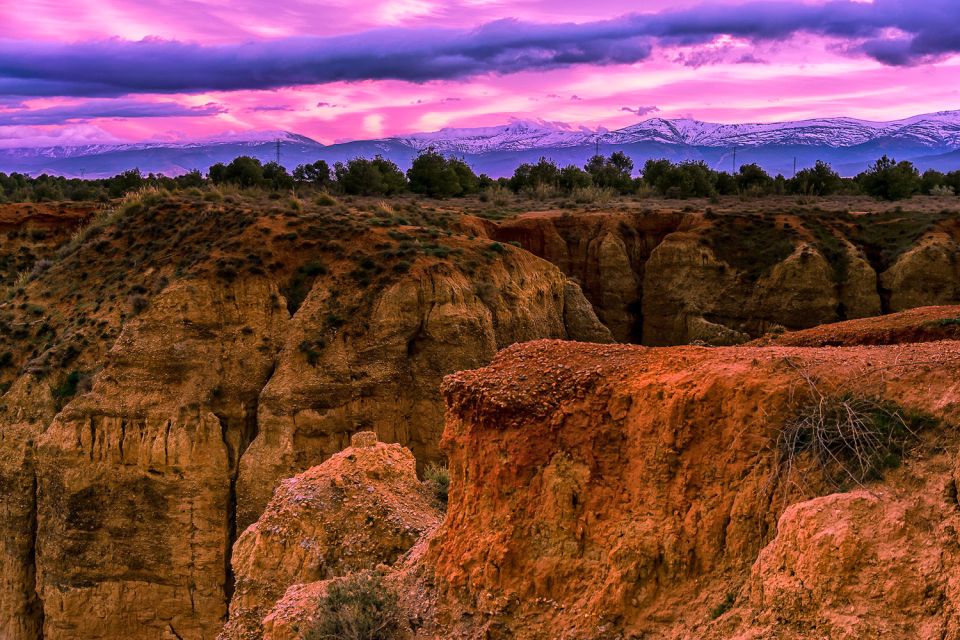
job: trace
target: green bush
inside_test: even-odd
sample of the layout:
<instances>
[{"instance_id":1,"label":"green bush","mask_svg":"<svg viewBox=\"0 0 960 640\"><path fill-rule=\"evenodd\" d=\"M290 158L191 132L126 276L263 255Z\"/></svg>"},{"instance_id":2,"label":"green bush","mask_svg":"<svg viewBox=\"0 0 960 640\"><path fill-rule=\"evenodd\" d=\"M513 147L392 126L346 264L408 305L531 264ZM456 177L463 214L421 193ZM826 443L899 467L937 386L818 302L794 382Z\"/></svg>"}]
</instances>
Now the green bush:
<instances>
[{"instance_id":1,"label":"green bush","mask_svg":"<svg viewBox=\"0 0 960 640\"><path fill-rule=\"evenodd\" d=\"M302 640L394 640L401 637L401 617L396 596L384 585L380 575L372 572L362 572L337 581L329 585L326 595L321 598L313 624L302 632Z\"/></svg>"},{"instance_id":2,"label":"green bush","mask_svg":"<svg viewBox=\"0 0 960 640\"><path fill-rule=\"evenodd\" d=\"M428 482L432 489L437 500L445 506L447 505L449 494L450 476L448 466L431 462L427 466L424 472L424 479Z\"/></svg>"}]
</instances>

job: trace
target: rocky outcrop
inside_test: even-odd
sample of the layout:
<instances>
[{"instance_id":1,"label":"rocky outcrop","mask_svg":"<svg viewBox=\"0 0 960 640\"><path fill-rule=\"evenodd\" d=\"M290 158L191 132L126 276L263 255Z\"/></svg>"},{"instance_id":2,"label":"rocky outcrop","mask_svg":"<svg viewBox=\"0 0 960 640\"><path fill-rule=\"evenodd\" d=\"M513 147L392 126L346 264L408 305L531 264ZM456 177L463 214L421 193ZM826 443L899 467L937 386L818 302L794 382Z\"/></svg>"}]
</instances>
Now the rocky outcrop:
<instances>
[{"instance_id":1,"label":"rocky outcrop","mask_svg":"<svg viewBox=\"0 0 960 640\"><path fill-rule=\"evenodd\" d=\"M0 530L8 541L0 556L0 627L15 640L70 638L213 638L221 628L234 587L231 553L236 534L259 517L278 481L317 464L346 447L352 434L369 429L413 449L420 463L438 458L443 402L437 387L444 374L486 364L500 347L537 337L611 340L578 289L554 266L514 247L449 234L437 245L438 228L385 229L365 222L374 216L352 212L320 215L300 210L251 214L246 196L229 204L202 205L158 194L100 217L56 254L56 260L16 294L17 305L0 309L0 320L24 327L22 336L2 336L13 384L4 397L0 428L0 497ZM316 244L334 230L355 245Z\"/></svg>"},{"instance_id":2,"label":"rocky outcrop","mask_svg":"<svg viewBox=\"0 0 960 640\"><path fill-rule=\"evenodd\" d=\"M0 483L0 536L5 542L0 548L0 625L5 640L39 640L42 636L42 604L37 594L36 565L37 524L36 519L37 501L36 466L34 443L56 411L48 386L28 376L23 376L4 397L0 410Z\"/></svg>"},{"instance_id":3,"label":"rocky outcrop","mask_svg":"<svg viewBox=\"0 0 960 640\"><path fill-rule=\"evenodd\" d=\"M819 614L802 603L810 602L804 575L831 570L810 584L831 591L821 611L859 588L858 562L870 587L857 602L864 607L860 632L845 637L869 638L874 630L907 630L921 627L891 621L907 614L870 595L884 591L883 564L872 563L872 549L905 547L889 557L905 575L921 565L925 573L910 580L903 596L910 606L945 629L955 626L955 590L949 578L935 579L937 550L920 551L939 529L946 550L957 510L947 504L913 521L919 537L904 532L896 514L909 507L877 506L861 491L818 499L816 472L804 477L805 492L794 482L778 483L777 433L799 407L809 379L825 392L873 395L954 424L960 416L960 345L954 342L840 349L755 348L680 348L668 350L539 342L506 349L487 369L455 374L444 383L450 412L443 442L450 458L452 488L447 519L431 543L423 564L437 586L436 625L447 637L578 638L635 637L702 638L747 591L771 594L779 587L769 572L782 576L781 601L758 595L776 629L793 629L783 617L792 601L798 626ZM953 478L948 472L938 477L941 501ZM802 553L810 544L824 551L806 561ZM871 546L857 549L858 531L872 539ZM800 625L800 637L823 637ZM857 521L857 526L845 531L844 520ZM831 539L842 546L838 559Z\"/></svg>"},{"instance_id":4,"label":"rocky outcrop","mask_svg":"<svg viewBox=\"0 0 960 640\"><path fill-rule=\"evenodd\" d=\"M607 341L611 338L586 305L578 289L552 266L511 246L501 258L470 275L443 263L415 269L406 277L383 290L372 303L365 329L352 331L330 326L328 321L339 305L327 289L316 286L292 320L276 370L261 395L258 416L259 435L243 458L238 483L238 517L242 527L250 523L262 512L276 483L313 465L347 446L351 434L359 430L373 430L383 441L397 442L411 449L420 463L442 457L438 445L443 424L443 405L438 389L443 375L489 362L500 348L539 337ZM323 341L312 364L299 345Z\"/></svg>"},{"instance_id":5,"label":"rocky outcrop","mask_svg":"<svg viewBox=\"0 0 960 640\"><path fill-rule=\"evenodd\" d=\"M681 227L682 217L677 214L605 213L576 215L556 213L546 213L526 216L501 223L492 234L502 241L518 242L523 248L555 264L566 274L576 279L595 308L600 319L618 342L639 341L642 325L640 310L645 265L652 251L667 235Z\"/></svg>"},{"instance_id":6,"label":"rocky outcrop","mask_svg":"<svg viewBox=\"0 0 960 640\"><path fill-rule=\"evenodd\" d=\"M701 243L696 233L670 235L654 252L647 266L644 287L645 344L664 346L700 341L718 345L740 343L779 327L804 328L835 321L843 308L845 317L859 317L880 314L880 299L875 289L877 277L864 259L854 253L850 254L851 269L842 287L835 282L833 268L813 244L799 244L789 257L775 265L751 287L746 287L740 274L718 259L712 251Z\"/></svg>"},{"instance_id":7,"label":"rocky outcrop","mask_svg":"<svg viewBox=\"0 0 960 640\"><path fill-rule=\"evenodd\" d=\"M941 306L937 307L923 307L886 315L825 325L806 330L767 336L757 341L757 345L772 345L805 347L879 345L889 345L946 340L960 340L960 306Z\"/></svg>"},{"instance_id":8,"label":"rocky outcrop","mask_svg":"<svg viewBox=\"0 0 960 640\"><path fill-rule=\"evenodd\" d=\"M302 594L317 592L316 583L383 565L392 565L442 520L435 497L417 477L415 460L410 451L398 445L378 443L372 431L353 435L350 447L303 473L281 482L262 516L242 534L235 545L233 563L238 585L230 606L230 621L219 638L226 640L263 637L264 618L270 616L268 637L278 637L278 626L291 627L284 613L292 609L303 619L308 617L305 603L292 607L290 599L305 599ZM285 601L271 614L281 597Z\"/></svg>"},{"instance_id":9,"label":"rocky outcrop","mask_svg":"<svg viewBox=\"0 0 960 640\"><path fill-rule=\"evenodd\" d=\"M955 239L944 233L935 233L927 236L916 246L906 252L886 271L881 276L881 284L888 299L889 310L894 312L922 306L937 305L952 305L960 303L960 246Z\"/></svg>"},{"instance_id":10,"label":"rocky outcrop","mask_svg":"<svg viewBox=\"0 0 960 640\"><path fill-rule=\"evenodd\" d=\"M249 279L226 286L210 281L188 281L169 286L142 316L126 326L89 394L77 398L61 411L37 441L38 478L37 583L43 606L44 638L102 638L213 637L226 615L226 596L233 587L229 564L235 521L234 484L241 455L257 434L256 419L259 392L272 372L275 351L287 324L286 310L277 302L276 288L264 279Z\"/></svg>"},{"instance_id":11,"label":"rocky outcrop","mask_svg":"<svg viewBox=\"0 0 960 640\"><path fill-rule=\"evenodd\" d=\"M685 212L604 212L574 215L549 212L530 214L502 223L489 233L498 239L517 242L524 248L552 262L578 281L599 316L618 341L664 346L702 342L718 346L741 343L773 331L792 330L922 306L960 303L960 266L955 257L960 230L946 218L906 213L851 216L843 211L831 216L774 214L699 213ZM793 248L766 265L768 246L786 241Z\"/></svg>"},{"instance_id":12,"label":"rocky outcrop","mask_svg":"<svg viewBox=\"0 0 960 640\"><path fill-rule=\"evenodd\" d=\"M881 492L863 489L826 496L790 506L779 520L776 537L760 553L730 612L709 626L701 637L716 639L772 637L794 639L827 637L847 640L884 637L919 638L953 638L960 634L960 592L953 568L960 559L957 547L960 518L956 501L944 496L944 490L952 491L947 456L942 456L891 480Z\"/></svg>"}]
</instances>

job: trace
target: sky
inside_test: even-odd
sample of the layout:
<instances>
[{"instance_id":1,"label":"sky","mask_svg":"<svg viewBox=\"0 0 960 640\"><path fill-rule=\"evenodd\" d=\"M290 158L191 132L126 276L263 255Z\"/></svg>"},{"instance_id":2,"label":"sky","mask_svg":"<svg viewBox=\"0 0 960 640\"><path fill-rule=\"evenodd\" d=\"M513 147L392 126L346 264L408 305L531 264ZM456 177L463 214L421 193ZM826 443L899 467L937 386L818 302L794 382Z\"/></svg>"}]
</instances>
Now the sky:
<instances>
[{"instance_id":1,"label":"sky","mask_svg":"<svg viewBox=\"0 0 960 640\"><path fill-rule=\"evenodd\" d=\"M764 122L838 116L888 120L960 107L960 2L956 0L721 0L451 0L70 0L0 0L0 147L202 139L248 131L287 130L327 143L457 127L494 126L515 118L544 120L591 128L616 129L650 117L691 118L715 122Z\"/></svg>"}]
</instances>

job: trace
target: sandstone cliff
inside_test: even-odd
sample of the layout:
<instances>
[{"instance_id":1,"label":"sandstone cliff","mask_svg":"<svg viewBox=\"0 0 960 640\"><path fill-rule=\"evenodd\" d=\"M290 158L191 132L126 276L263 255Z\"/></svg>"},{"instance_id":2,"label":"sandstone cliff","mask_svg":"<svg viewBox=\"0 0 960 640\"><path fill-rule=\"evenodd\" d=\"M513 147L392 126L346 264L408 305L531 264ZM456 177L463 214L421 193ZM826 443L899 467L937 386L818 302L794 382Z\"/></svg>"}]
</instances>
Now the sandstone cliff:
<instances>
[{"instance_id":1,"label":"sandstone cliff","mask_svg":"<svg viewBox=\"0 0 960 640\"><path fill-rule=\"evenodd\" d=\"M314 211L249 195L204 200L160 194L145 195L101 216L52 253L50 264L15 291L0 317L19 332L0 336L5 354L0 373L12 386L3 398L0 428L0 481L7 490L0 499L0 529L9 541L0 557L0 624L10 640L65 638L213 638L224 622L234 583L230 557L235 535L260 515L278 481L317 464L346 446L352 433L371 428L384 440L412 446L421 462L438 458L443 402L437 387L444 374L485 364L504 345L540 337L611 340L577 287L550 264L516 248L458 235L441 214L408 212L403 224L372 212L344 209Z\"/></svg>"},{"instance_id":2,"label":"sandstone cliff","mask_svg":"<svg viewBox=\"0 0 960 640\"><path fill-rule=\"evenodd\" d=\"M362 322L365 327L351 331L330 326L328 319L343 309L343 301L331 297L329 289L315 287L292 320L275 372L261 394L258 419L259 435L243 459L238 482L238 513L241 526L246 526L261 513L277 481L301 471L347 446L351 432L374 430L382 440L400 443L412 449L419 461L440 459L439 443L443 422L443 407L439 392L440 380L448 373L488 362L502 346L541 337L610 341L609 335L597 321L576 286L571 286L561 273L529 254L511 247L497 260L469 275L444 263L412 269L408 275L377 294ZM305 343L321 344L312 363L300 347Z\"/></svg>"},{"instance_id":3,"label":"sandstone cliff","mask_svg":"<svg viewBox=\"0 0 960 640\"><path fill-rule=\"evenodd\" d=\"M631 633L691 637L788 633L778 612L789 612L794 627L867 638L872 633L955 633L956 584L938 568L951 561L953 463L928 440L913 443L902 469L889 471L881 497L834 486L814 472L799 485L781 482L775 442L812 380L831 393L875 397L951 425L957 420L956 341L956 310L945 307L775 337L780 331L928 303L957 303L956 224L935 216L920 220L898 212L864 215L713 215L689 212L527 216L498 224L412 203L313 203L267 195L210 192L193 194L148 193L98 214L82 231L72 233L91 211L18 212L0 254L29 249L0 282L0 392L0 629L12 640L48 638L215 638L234 595L235 630L286 640L329 587L359 568L382 573L420 637L614 637ZM449 455L455 484L446 523L430 538L436 512L420 500L400 520L401 535L354 557L310 554L300 543L351 544L366 538L351 523L320 529L278 484L340 453L359 431L412 450L378 444L369 472L396 463L408 497L420 491L412 468ZM767 334L762 347L658 350L546 343L509 347L538 338L611 342L600 316L620 339L666 344L694 341L729 345ZM896 559L905 589L899 618L869 603L885 588L874 558ZM835 539L853 576L819 583L812 574L833 561ZM493 366L449 378L446 433L440 381L454 371L483 368L506 347ZM259 525L283 515L290 536L280 541ZM235 547L236 536L258 519L276 494L275 508ZM833 611L856 599L845 620L828 619ZM872 544L853 549L849 536L870 536ZM826 608L808 607L807 583ZM908 520L900 538L890 533L902 515ZM930 492L939 485L948 499L936 504Z\"/></svg>"},{"instance_id":4,"label":"sandstone cliff","mask_svg":"<svg viewBox=\"0 0 960 640\"><path fill-rule=\"evenodd\" d=\"M421 525L400 547L410 550L403 558L376 545L333 572L299 570L321 532L329 527L343 549L370 548L370 535L387 542L383 518L375 515L372 525L357 523L337 505L320 514L302 510L284 487L237 547L246 580L270 591L234 597L235 606L268 613L256 638L299 640L324 614L319 605L344 573L376 570L399 597L404 622L396 637L558 639L643 638L841 638L863 640L879 637L945 638L960 634L960 592L952 566L958 559L957 470L953 429L960 418L960 342L926 342L879 347L819 348L756 347L652 349L542 341L507 348L487 368L450 375L443 385L449 408L443 442L452 466L448 515L437 531ZM786 459L782 435L816 398L890 408L917 432L904 441L902 464L884 463L878 476L835 484L807 450L797 449ZM353 448L295 480L323 479L377 458ZM832 327L832 332L873 341L877 328L862 320ZM958 311L943 308L890 317L903 328ZM398 522L434 522L435 512L419 498ZM283 546L269 553L256 551L262 527L283 532ZM405 495L419 495L410 467ZM381 473L393 478L394 463L386 460ZM383 489L375 488L371 498L379 505ZM349 524L324 525L330 517Z\"/></svg>"},{"instance_id":5,"label":"sandstone cliff","mask_svg":"<svg viewBox=\"0 0 960 640\"><path fill-rule=\"evenodd\" d=\"M503 222L489 233L499 239L519 242L525 249L551 261L580 283L599 316L618 341L664 346L701 342L722 346L744 342L771 331L805 329L821 324L924 306L960 303L960 267L955 255L960 231L948 212L938 214L880 211L871 214L827 213L716 213L683 210L675 212L602 212L576 215L544 212Z\"/></svg>"},{"instance_id":6,"label":"sandstone cliff","mask_svg":"<svg viewBox=\"0 0 960 640\"><path fill-rule=\"evenodd\" d=\"M452 484L449 513L421 565L437 584L437 625L452 637L569 638L654 637L737 637L876 637L886 631L910 637L951 637L960 619L955 581L942 570L956 544L956 504L948 499L955 481L949 458L924 447L884 484L820 499L816 472L787 484L776 481L782 471L774 441L814 379L822 391L875 396L955 425L960 415L960 346L955 342L835 350L753 347L655 350L540 342L507 349L486 369L452 375L444 385L450 409L444 443L450 457ZM897 606L889 606L880 594L898 584L904 579ZM845 633L832 636L842 621ZM482 463L496 455L497 466Z\"/></svg>"}]
</instances>

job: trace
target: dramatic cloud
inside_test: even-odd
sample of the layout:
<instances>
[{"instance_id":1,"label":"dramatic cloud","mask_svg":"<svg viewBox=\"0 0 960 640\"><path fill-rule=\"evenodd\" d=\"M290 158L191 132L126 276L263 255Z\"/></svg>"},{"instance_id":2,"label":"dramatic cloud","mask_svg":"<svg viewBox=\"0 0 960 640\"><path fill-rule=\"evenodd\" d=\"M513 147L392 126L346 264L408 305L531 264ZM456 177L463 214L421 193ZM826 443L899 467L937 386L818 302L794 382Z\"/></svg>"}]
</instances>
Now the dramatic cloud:
<instances>
[{"instance_id":1,"label":"dramatic cloud","mask_svg":"<svg viewBox=\"0 0 960 640\"><path fill-rule=\"evenodd\" d=\"M883 120L959 106L960 24L957 0L606 0L588 3L575 0L295 0L278 4L262 0L177 0L86 0L53 6L52 0L20 0L0 4L0 135L55 136L57 127L70 128L77 140L104 134L127 140L188 139L249 130L290 130L327 142L456 127L500 125L512 116L568 121L589 126L625 126L653 113L669 118L689 114L718 121L768 121L842 115Z\"/></svg>"},{"instance_id":2,"label":"dramatic cloud","mask_svg":"<svg viewBox=\"0 0 960 640\"><path fill-rule=\"evenodd\" d=\"M202 117L216 115L224 111L220 106L211 104L197 107L191 107L169 102L145 102L130 100L93 100L75 104L67 104L37 109L22 108L11 110L0 110L0 126L25 126L54 125L85 122L96 119L113 118L155 118L178 117Z\"/></svg>"},{"instance_id":3,"label":"dramatic cloud","mask_svg":"<svg viewBox=\"0 0 960 640\"><path fill-rule=\"evenodd\" d=\"M101 95L108 93L164 93L260 89L341 81L397 79L416 82L461 78L480 74L556 68L579 64L607 65L639 62L649 56L652 46L645 40L631 36L619 20L578 25L536 25L503 19L469 31L442 29L382 29L357 35L326 38L299 37L231 45L210 46L155 39L132 42L117 39L74 44L0 40L0 89L11 95Z\"/></svg>"},{"instance_id":4,"label":"dramatic cloud","mask_svg":"<svg viewBox=\"0 0 960 640\"><path fill-rule=\"evenodd\" d=\"M134 42L118 39L70 44L8 40L0 41L0 89L9 95L102 95L110 93L161 93L270 88L341 81L397 79L417 82L588 64L597 66L635 63L648 58L654 45L697 45L722 35L758 40L782 39L803 32L850 40L849 51L865 54L887 64L906 65L960 50L960 28L955 0L876 0L872 3L838 0L818 5L795 2L756 2L733 6L708 4L677 11L623 16L617 19L573 24L543 24L507 19L491 22L471 30L431 28L388 28L332 37L295 37L210 46L153 38Z\"/></svg>"}]
</instances>

